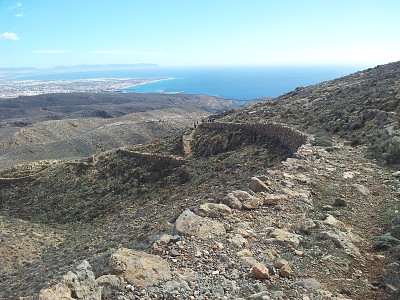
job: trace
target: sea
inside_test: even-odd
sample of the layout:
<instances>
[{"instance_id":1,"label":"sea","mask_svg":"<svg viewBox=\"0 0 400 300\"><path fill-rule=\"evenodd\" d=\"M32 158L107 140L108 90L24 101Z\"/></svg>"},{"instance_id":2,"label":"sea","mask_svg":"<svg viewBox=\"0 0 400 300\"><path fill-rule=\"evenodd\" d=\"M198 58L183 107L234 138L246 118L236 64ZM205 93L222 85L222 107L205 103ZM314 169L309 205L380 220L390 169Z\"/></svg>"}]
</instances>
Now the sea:
<instances>
[{"instance_id":1,"label":"sea","mask_svg":"<svg viewBox=\"0 0 400 300\"><path fill-rule=\"evenodd\" d=\"M237 66L225 67L159 67L155 66L134 68L130 69L85 71L75 72L49 73L31 76L17 77L13 80L51 80L74 79L117 78L165 78L164 80L127 88L119 92L151 93L184 94L200 94L218 96L229 99L249 100L264 97L269 97L273 98L293 90L298 87L304 87L343 76L367 68L363 66L336 66L331 65L327 66Z\"/></svg>"}]
</instances>

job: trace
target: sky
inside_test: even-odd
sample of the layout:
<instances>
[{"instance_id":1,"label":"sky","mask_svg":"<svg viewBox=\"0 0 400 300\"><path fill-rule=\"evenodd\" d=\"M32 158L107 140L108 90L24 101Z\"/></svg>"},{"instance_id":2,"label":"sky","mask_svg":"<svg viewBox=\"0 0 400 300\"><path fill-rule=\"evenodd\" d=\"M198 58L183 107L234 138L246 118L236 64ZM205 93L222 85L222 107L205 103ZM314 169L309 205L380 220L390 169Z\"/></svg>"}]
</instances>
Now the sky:
<instances>
[{"instance_id":1,"label":"sky","mask_svg":"<svg viewBox=\"0 0 400 300\"><path fill-rule=\"evenodd\" d=\"M355 64L372 66L400 60L400 0L69 0L0 0L0 67L32 67L45 68L63 65L68 66L84 64L120 64L151 63L167 66L259 65L294 65Z\"/></svg>"}]
</instances>

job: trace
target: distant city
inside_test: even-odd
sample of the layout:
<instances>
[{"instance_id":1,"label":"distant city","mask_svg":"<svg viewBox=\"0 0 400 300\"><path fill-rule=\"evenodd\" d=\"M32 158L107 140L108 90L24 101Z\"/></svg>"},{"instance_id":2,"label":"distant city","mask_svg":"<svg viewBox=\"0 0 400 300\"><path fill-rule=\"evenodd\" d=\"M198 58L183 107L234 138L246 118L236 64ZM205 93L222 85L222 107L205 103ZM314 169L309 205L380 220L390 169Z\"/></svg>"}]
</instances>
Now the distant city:
<instances>
[{"instance_id":1,"label":"distant city","mask_svg":"<svg viewBox=\"0 0 400 300\"><path fill-rule=\"evenodd\" d=\"M163 79L136 79L104 78L98 79L87 79L65 80L28 80L14 81L8 80L0 81L1 90L0 91L0 98L13 98L21 96L31 96L50 93L70 93L77 92L100 93L104 93L117 92L125 88L147 83L161 80Z\"/></svg>"}]
</instances>

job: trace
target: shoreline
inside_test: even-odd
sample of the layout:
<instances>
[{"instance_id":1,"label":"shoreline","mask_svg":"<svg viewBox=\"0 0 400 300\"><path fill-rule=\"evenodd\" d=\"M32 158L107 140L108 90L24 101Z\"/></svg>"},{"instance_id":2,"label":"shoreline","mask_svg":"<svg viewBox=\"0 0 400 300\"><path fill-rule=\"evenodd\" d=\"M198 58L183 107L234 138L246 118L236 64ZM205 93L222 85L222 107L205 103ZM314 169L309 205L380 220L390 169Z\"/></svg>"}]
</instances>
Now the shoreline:
<instances>
[{"instance_id":1,"label":"shoreline","mask_svg":"<svg viewBox=\"0 0 400 300\"><path fill-rule=\"evenodd\" d=\"M21 96L32 96L53 93L73 93L77 92L86 93L118 93L127 88L164 80L171 79L173 78L96 78L94 79L71 79L49 80L1 80L0 83L1 90L0 95L0 99L4 99L15 98Z\"/></svg>"}]
</instances>

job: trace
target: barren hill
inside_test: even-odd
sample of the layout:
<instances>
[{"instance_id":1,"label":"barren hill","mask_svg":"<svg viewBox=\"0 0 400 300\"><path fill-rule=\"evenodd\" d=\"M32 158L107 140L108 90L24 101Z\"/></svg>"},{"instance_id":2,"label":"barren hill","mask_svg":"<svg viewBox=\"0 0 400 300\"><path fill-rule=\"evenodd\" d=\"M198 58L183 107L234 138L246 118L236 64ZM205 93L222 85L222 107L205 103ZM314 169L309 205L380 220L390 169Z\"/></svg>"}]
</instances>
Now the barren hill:
<instances>
[{"instance_id":1,"label":"barren hill","mask_svg":"<svg viewBox=\"0 0 400 300\"><path fill-rule=\"evenodd\" d=\"M395 148L398 135L398 84L399 62L360 72L346 77L297 90L265 103L214 115L215 122L201 124L197 129L173 133L151 142L107 151L88 159L66 162L45 162L22 165L2 171L0 175L0 206L2 234L1 287L0 296L6 299L17 299L21 297L47 299L167 299L359 299L398 299L400 292L400 269L398 261L400 253L400 218L399 214L400 176L396 165L399 153ZM367 153L380 142L369 137L376 131L386 134L386 154ZM381 93L379 98L368 96L376 90ZM370 159L368 155L376 155L380 160Z\"/></svg>"},{"instance_id":2,"label":"barren hill","mask_svg":"<svg viewBox=\"0 0 400 300\"><path fill-rule=\"evenodd\" d=\"M161 136L188 125L214 112L218 112L229 108L236 107L231 101L220 98L197 95L168 95L158 94L154 95L138 94L50 94L31 97L21 97L14 99L0 100L0 169L5 167L24 162L49 159L83 158L115 147L144 142Z\"/></svg>"}]
</instances>

